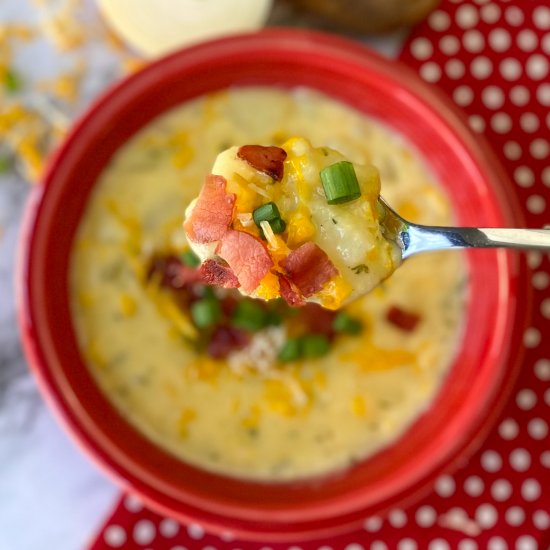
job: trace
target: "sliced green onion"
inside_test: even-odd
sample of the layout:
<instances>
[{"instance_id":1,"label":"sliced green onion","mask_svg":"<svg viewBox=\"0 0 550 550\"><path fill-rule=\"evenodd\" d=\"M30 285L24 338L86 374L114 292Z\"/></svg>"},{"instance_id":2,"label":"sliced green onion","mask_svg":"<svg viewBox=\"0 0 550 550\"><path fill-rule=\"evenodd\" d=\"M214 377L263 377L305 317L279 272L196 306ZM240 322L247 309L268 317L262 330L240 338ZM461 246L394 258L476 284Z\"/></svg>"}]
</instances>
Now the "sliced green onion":
<instances>
[{"instance_id":1,"label":"sliced green onion","mask_svg":"<svg viewBox=\"0 0 550 550\"><path fill-rule=\"evenodd\" d=\"M232 324L238 328L254 332L263 329L267 324L267 313L263 307L252 300L241 300L238 304L232 316Z\"/></svg>"},{"instance_id":2,"label":"sliced green onion","mask_svg":"<svg viewBox=\"0 0 550 550\"><path fill-rule=\"evenodd\" d=\"M302 337L302 342L303 356L311 358L320 357L327 354L330 348L330 344L328 340L325 336L318 334L310 334Z\"/></svg>"},{"instance_id":3,"label":"sliced green onion","mask_svg":"<svg viewBox=\"0 0 550 550\"><path fill-rule=\"evenodd\" d=\"M4 75L4 87L8 93L15 93L19 91L22 86L22 82L18 74L12 69L8 68Z\"/></svg>"},{"instance_id":4,"label":"sliced green onion","mask_svg":"<svg viewBox=\"0 0 550 550\"><path fill-rule=\"evenodd\" d=\"M279 352L278 359L282 362L289 362L297 360L302 357L302 343L301 339L296 338L292 338L287 340Z\"/></svg>"},{"instance_id":5,"label":"sliced green onion","mask_svg":"<svg viewBox=\"0 0 550 550\"><path fill-rule=\"evenodd\" d=\"M216 324L221 318L221 308L219 303L217 300L210 298L204 298L195 302L191 306L191 314L193 321L197 327L202 328L210 327Z\"/></svg>"},{"instance_id":6,"label":"sliced green onion","mask_svg":"<svg viewBox=\"0 0 550 550\"><path fill-rule=\"evenodd\" d=\"M340 204L354 200L361 196L361 192L352 162L342 161L331 165L321 170L320 175L326 197L328 204Z\"/></svg>"},{"instance_id":7,"label":"sliced green onion","mask_svg":"<svg viewBox=\"0 0 550 550\"><path fill-rule=\"evenodd\" d=\"M362 329L362 323L358 320L354 318L343 312L337 314L332 323L332 327L335 332L348 334L353 335L357 335L361 333Z\"/></svg>"},{"instance_id":8,"label":"sliced green onion","mask_svg":"<svg viewBox=\"0 0 550 550\"><path fill-rule=\"evenodd\" d=\"M279 326L282 322L282 318L280 314L274 311L267 311L265 317L265 322L266 326Z\"/></svg>"},{"instance_id":9,"label":"sliced green onion","mask_svg":"<svg viewBox=\"0 0 550 550\"><path fill-rule=\"evenodd\" d=\"M253 211L253 219L257 226L260 226L260 221L265 221L272 222L273 220L280 219L280 214L279 210L277 206L274 202L269 202L259 207Z\"/></svg>"},{"instance_id":10,"label":"sliced green onion","mask_svg":"<svg viewBox=\"0 0 550 550\"><path fill-rule=\"evenodd\" d=\"M198 267L201 263L200 259L199 258L192 250L190 250L183 252L180 256L180 258L184 265L188 266L189 267L194 268Z\"/></svg>"},{"instance_id":11,"label":"sliced green onion","mask_svg":"<svg viewBox=\"0 0 550 550\"><path fill-rule=\"evenodd\" d=\"M272 229L275 234L279 234L285 231L286 227L286 222L280 218L276 219L272 221L268 221Z\"/></svg>"}]
</instances>

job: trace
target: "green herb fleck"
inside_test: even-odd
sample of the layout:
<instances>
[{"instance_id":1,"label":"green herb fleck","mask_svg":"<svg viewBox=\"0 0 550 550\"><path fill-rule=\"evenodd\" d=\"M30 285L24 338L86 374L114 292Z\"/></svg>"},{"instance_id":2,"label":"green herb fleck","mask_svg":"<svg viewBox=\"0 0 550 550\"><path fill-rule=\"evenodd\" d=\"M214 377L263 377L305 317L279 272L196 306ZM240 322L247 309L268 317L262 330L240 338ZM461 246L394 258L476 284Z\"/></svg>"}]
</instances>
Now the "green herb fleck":
<instances>
[{"instance_id":1,"label":"green herb fleck","mask_svg":"<svg viewBox=\"0 0 550 550\"><path fill-rule=\"evenodd\" d=\"M341 312L337 314L332 323L332 327L335 332L353 335L357 335L361 333L363 327L361 322L344 312Z\"/></svg>"},{"instance_id":2,"label":"green herb fleck","mask_svg":"<svg viewBox=\"0 0 550 550\"><path fill-rule=\"evenodd\" d=\"M318 334L311 334L302 337L302 344L303 354L305 357L314 358L323 356L327 354L330 349L330 344L328 340L325 336Z\"/></svg>"},{"instance_id":3,"label":"green herb fleck","mask_svg":"<svg viewBox=\"0 0 550 550\"><path fill-rule=\"evenodd\" d=\"M338 224L337 220L335 218L331 218L332 221L334 225Z\"/></svg>"},{"instance_id":4,"label":"green herb fleck","mask_svg":"<svg viewBox=\"0 0 550 550\"><path fill-rule=\"evenodd\" d=\"M292 338L287 340L279 352L278 359L282 362L289 362L294 361L302 357L303 353L302 348L302 341L297 338Z\"/></svg>"},{"instance_id":5,"label":"green herb fleck","mask_svg":"<svg viewBox=\"0 0 550 550\"><path fill-rule=\"evenodd\" d=\"M11 168L11 162L9 158L8 157L0 156L0 174L8 172Z\"/></svg>"},{"instance_id":6,"label":"green herb fleck","mask_svg":"<svg viewBox=\"0 0 550 550\"><path fill-rule=\"evenodd\" d=\"M190 250L183 252L180 256L180 258L183 264L189 267L193 268L197 268L200 264L201 263L199 257L191 250Z\"/></svg>"}]
</instances>

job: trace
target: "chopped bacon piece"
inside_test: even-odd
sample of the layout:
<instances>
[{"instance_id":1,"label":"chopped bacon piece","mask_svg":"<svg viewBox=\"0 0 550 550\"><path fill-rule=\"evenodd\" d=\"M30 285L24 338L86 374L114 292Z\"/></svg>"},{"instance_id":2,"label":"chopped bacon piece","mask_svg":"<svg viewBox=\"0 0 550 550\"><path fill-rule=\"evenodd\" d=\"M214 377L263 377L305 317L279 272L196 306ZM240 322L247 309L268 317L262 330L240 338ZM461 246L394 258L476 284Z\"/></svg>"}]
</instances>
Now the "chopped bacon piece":
<instances>
[{"instance_id":1,"label":"chopped bacon piece","mask_svg":"<svg viewBox=\"0 0 550 550\"><path fill-rule=\"evenodd\" d=\"M315 303L308 303L305 307L301 309L296 319L302 326L307 327L308 333L321 334L326 336L330 339L334 337L335 333L333 327L333 322L338 312L326 309Z\"/></svg>"},{"instance_id":2,"label":"chopped bacon piece","mask_svg":"<svg viewBox=\"0 0 550 550\"><path fill-rule=\"evenodd\" d=\"M387 312L386 317L387 320L398 328L405 331L410 332L414 330L421 319L419 315L415 313L406 311L396 306L392 306Z\"/></svg>"},{"instance_id":3,"label":"chopped bacon piece","mask_svg":"<svg viewBox=\"0 0 550 550\"><path fill-rule=\"evenodd\" d=\"M201 277L201 282L206 284L220 286L226 288L236 288L240 286L237 278L229 266L225 265L218 261L207 259L200 267L198 271Z\"/></svg>"},{"instance_id":4,"label":"chopped bacon piece","mask_svg":"<svg viewBox=\"0 0 550 550\"><path fill-rule=\"evenodd\" d=\"M236 276L240 284L243 291L248 294L254 291L268 272L273 266L273 262L264 244L257 238L247 233L233 230L228 230L220 241L217 252L227 263Z\"/></svg>"},{"instance_id":5,"label":"chopped bacon piece","mask_svg":"<svg viewBox=\"0 0 550 550\"><path fill-rule=\"evenodd\" d=\"M278 276L279 280L280 294L288 304L292 307L300 307L305 306L306 302L304 298L300 292L297 288L285 275L279 274Z\"/></svg>"},{"instance_id":6,"label":"chopped bacon piece","mask_svg":"<svg viewBox=\"0 0 550 550\"><path fill-rule=\"evenodd\" d=\"M226 193L226 181L224 177L211 174L205 178L205 182L201 190L196 203L184 225L184 229L191 240L198 243L207 243L220 240L226 231L232 221L234 205L236 198L235 194Z\"/></svg>"},{"instance_id":7,"label":"chopped bacon piece","mask_svg":"<svg viewBox=\"0 0 550 550\"><path fill-rule=\"evenodd\" d=\"M212 335L207 347L207 352L211 357L219 359L227 357L232 352L244 348L250 341L250 335L245 331L237 328L225 326L221 326L216 328Z\"/></svg>"},{"instance_id":8,"label":"chopped bacon piece","mask_svg":"<svg viewBox=\"0 0 550 550\"><path fill-rule=\"evenodd\" d=\"M268 175L277 181L281 181L283 176L284 167L283 163L288 154L281 148L272 146L267 147L258 145L246 145L239 148L237 156L259 171Z\"/></svg>"},{"instance_id":9,"label":"chopped bacon piece","mask_svg":"<svg viewBox=\"0 0 550 550\"><path fill-rule=\"evenodd\" d=\"M156 257L151 264L148 274L149 279L157 272L160 276L160 285L176 290L178 290L189 284L201 282L201 277L196 269L183 265L176 256Z\"/></svg>"},{"instance_id":10,"label":"chopped bacon piece","mask_svg":"<svg viewBox=\"0 0 550 550\"><path fill-rule=\"evenodd\" d=\"M291 280L305 297L311 296L322 289L323 285L333 277L338 274L338 271L324 251L313 242L306 242L298 248L290 253L281 263L282 267L286 270L288 276Z\"/></svg>"}]
</instances>

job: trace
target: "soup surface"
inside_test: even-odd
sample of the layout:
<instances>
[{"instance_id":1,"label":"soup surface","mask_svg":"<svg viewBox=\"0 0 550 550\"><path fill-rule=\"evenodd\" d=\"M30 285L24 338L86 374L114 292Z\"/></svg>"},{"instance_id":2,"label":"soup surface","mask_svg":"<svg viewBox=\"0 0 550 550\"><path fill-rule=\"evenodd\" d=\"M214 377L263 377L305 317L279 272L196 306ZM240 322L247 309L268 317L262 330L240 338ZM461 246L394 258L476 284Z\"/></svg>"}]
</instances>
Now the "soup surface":
<instances>
[{"instance_id":1,"label":"soup surface","mask_svg":"<svg viewBox=\"0 0 550 550\"><path fill-rule=\"evenodd\" d=\"M368 456L399 436L430 405L460 342L465 296L466 271L461 253L443 252L411 258L371 294L349 305L345 313L355 330L345 330L323 309L294 314L289 310L268 312L278 320L247 331L225 326L200 330L188 306L204 290L167 276L166 266L187 249L182 224L185 208L197 193L217 154L230 146L251 143L278 145L295 135L307 137L313 145L335 148L355 163L375 165L381 172L382 194L404 217L416 222L439 225L452 223L451 203L414 152L403 140L363 115L316 92L304 89L242 88L216 93L187 103L154 120L118 151L94 188L75 239L70 270L71 306L82 356L106 396L128 421L155 443L185 461L226 475L267 480L288 480L322 474L345 467ZM318 342L301 357L281 353L288 340L296 335ZM225 316L231 318L240 298L216 291Z\"/></svg>"}]
</instances>

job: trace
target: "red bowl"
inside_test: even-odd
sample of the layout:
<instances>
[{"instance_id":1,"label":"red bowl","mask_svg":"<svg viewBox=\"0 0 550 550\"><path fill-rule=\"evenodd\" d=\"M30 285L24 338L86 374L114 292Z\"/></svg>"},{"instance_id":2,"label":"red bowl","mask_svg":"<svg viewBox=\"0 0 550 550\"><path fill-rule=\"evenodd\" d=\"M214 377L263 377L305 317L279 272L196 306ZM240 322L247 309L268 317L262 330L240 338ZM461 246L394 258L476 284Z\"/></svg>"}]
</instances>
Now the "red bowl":
<instances>
[{"instance_id":1,"label":"red bowl","mask_svg":"<svg viewBox=\"0 0 550 550\"><path fill-rule=\"evenodd\" d=\"M477 226L509 226L522 224L506 197L509 181L484 141L468 130L460 113L435 89L421 82L406 66L382 58L355 43L318 33L280 29L228 38L198 45L160 60L119 84L102 98L80 120L52 160L43 185L34 190L27 209L19 261L18 285L19 319L26 354L42 390L78 443L110 474L128 490L137 493L151 508L180 520L197 522L216 532L232 532L235 536L274 542L328 536L358 526L368 516L408 502L427 492L440 472L450 470L459 458L478 446L506 398L517 371L519 340L524 328L525 304L519 312L516 292L524 274L517 256L508 252L483 250L467 253L470 293L463 345L433 405L395 444L343 473L313 480L273 484L237 480L202 471L174 458L143 437L118 414L96 386L79 353L69 310L67 275L72 240L90 192L109 159L128 138L160 113L199 95L230 86L259 85L290 87L298 85L315 88L372 116L406 137L420 152L452 198L459 224Z\"/></svg>"}]
</instances>

